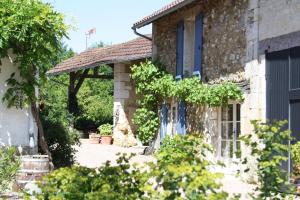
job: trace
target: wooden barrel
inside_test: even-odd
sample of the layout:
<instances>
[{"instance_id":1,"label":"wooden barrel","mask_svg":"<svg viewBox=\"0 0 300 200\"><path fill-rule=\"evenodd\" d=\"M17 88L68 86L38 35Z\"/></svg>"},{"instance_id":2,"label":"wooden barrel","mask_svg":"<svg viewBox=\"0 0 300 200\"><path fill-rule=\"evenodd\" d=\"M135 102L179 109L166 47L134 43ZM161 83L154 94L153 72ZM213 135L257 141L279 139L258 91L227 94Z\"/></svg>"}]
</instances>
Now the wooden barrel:
<instances>
[{"instance_id":1,"label":"wooden barrel","mask_svg":"<svg viewBox=\"0 0 300 200\"><path fill-rule=\"evenodd\" d=\"M27 185L25 184L34 183L37 181L41 180L42 177L48 174L49 174L50 165L49 164L49 160L48 156L42 155L31 155L29 156L22 156L21 159L21 164L20 169L17 174L16 184L18 189L22 189Z\"/></svg>"}]
</instances>

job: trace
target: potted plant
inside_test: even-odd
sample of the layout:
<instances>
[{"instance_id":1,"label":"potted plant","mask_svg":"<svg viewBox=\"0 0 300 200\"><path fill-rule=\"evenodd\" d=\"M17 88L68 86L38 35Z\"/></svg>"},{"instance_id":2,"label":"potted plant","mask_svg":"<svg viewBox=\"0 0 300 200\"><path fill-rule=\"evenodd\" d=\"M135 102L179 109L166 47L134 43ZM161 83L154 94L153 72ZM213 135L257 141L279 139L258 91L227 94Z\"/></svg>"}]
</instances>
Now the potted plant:
<instances>
[{"instance_id":1,"label":"potted plant","mask_svg":"<svg viewBox=\"0 0 300 200\"><path fill-rule=\"evenodd\" d=\"M113 126L110 124L104 124L100 126L99 126L98 130L99 130L101 138L100 137L101 144L103 144L110 145L112 142L112 138Z\"/></svg>"},{"instance_id":2,"label":"potted plant","mask_svg":"<svg viewBox=\"0 0 300 200\"><path fill-rule=\"evenodd\" d=\"M100 137L101 137L98 133L97 134L95 130L94 132L90 133L89 134L89 140L90 144L99 144L100 142Z\"/></svg>"}]
</instances>

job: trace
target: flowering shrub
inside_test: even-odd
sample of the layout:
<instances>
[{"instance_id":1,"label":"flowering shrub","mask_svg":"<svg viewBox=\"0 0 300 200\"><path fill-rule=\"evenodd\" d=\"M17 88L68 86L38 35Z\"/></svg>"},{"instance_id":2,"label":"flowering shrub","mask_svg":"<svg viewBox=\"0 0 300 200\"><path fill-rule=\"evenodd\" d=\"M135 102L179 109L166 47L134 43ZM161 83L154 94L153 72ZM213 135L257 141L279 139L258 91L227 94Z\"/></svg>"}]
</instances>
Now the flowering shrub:
<instances>
[{"instance_id":1,"label":"flowering shrub","mask_svg":"<svg viewBox=\"0 0 300 200\"><path fill-rule=\"evenodd\" d=\"M287 157L289 149L288 141L292 139L290 135L290 131L285 128L287 121L276 121L270 124L257 121L253 121L254 131L256 138L252 137L255 135L247 135L242 137L242 139L246 145L250 147L252 156L256 157L257 165L257 171L258 181L256 190L260 192L255 195L253 195L253 199L283 199L289 195L292 191L288 181L287 172L282 165L288 161ZM245 159L244 163L247 163L247 159ZM245 170L248 171L249 169Z\"/></svg>"},{"instance_id":2,"label":"flowering shrub","mask_svg":"<svg viewBox=\"0 0 300 200\"><path fill-rule=\"evenodd\" d=\"M206 154L211 150L209 146L203 142L201 138L193 136L177 136L174 138L166 138L161 149L155 156L157 159L157 163L147 163L143 168L128 164L131 156L122 155L117 161L118 165L112 166L108 163L96 170L82 167L64 168L55 171L44 179L44 182L40 185L42 193L35 196L39 199L54 199L58 200L71 199L81 200L84 199L98 199L113 200L117 199L134 200L142 199L145 200L159 199L163 200L184 199L199 200L216 199L220 200L227 199L228 194L220 190L221 185L219 180L223 175L209 172L208 167L212 164L205 159Z\"/></svg>"},{"instance_id":3,"label":"flowering shrub","mask_svg":"<svg viewBox=\"0 0 300 200\"><path fill-rule=\"evenodd\" d=\"M157 163L152 165L151 175L156 181L153 188L153 185L148 192L151 194L151 199L165 199L169 200L176 199L192 199L196 200L219 199L217 200L227 199L228 195L226 192L221 191L221 185L220 181L223 176L222 174L210 172L208 168L213 164L207 160L207 154L212 151L211 147L202 141L204 140L198 136L189 135L185 136L176 136L173 138L167 137L164 141L160 149L155 156L157 159Z\"/></svg>"}]
</instances>

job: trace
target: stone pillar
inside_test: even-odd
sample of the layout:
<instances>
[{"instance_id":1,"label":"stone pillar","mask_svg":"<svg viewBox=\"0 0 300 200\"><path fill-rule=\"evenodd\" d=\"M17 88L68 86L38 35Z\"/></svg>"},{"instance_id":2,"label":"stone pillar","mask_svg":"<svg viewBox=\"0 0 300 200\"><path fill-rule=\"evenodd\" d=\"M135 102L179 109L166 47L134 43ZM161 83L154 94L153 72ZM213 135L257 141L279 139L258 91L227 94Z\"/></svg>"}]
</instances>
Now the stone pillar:
<instances>
[{"instance_id":1,"label":"stone pillar","mask_svg":"<svg viewBox=\"0 0 300 200\"><path fill-rule=\"evenodd\" d=\"M131 146L136 145L136 140L133 135L130 125L129 121L131 116L127 108L126 109L127 103L130 99L130 93L133 88L131 86L130 75L129 70L129 66L119 63L121 64L115 64L114 69L114 111L113 109L114 117L114 129L113 134L114 144L120 146Z\"/></svg>"}]
</instances>

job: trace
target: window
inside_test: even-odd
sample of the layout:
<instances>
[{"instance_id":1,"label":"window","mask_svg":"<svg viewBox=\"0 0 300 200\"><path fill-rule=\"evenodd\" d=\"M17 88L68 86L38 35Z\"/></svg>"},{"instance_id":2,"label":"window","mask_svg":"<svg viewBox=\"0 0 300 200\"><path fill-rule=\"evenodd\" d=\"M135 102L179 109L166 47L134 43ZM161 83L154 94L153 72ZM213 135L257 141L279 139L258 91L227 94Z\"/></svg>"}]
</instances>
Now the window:
<instances>
[{"instance_id":1,"label":"window","mask_svg":"<svg viewBox=\"0 0 300 200\"><path fill-rule=\"evenodd\" d=\"M183 71L184 77L190 77L193 73L194 69L194 65L195 43L195 19L193 18L189 18L191 19L186 19L184 23L184 48L183 67Z\"/></svg>"},{"instance_id":2,"label":"window","mask_svg":"<svg viewBox=\"0 0 300 200\"><path fill-rule=\"evenodd\" d=\"M185 19L180 21L177 25L176 34L176 79L179 80L185 77L189 77L193 75L197 75L200 79L202 75L202 57L203 35L203 17L201 13L199 15L191 17Z\"/></svg>"},{"instance_id":3,"label":"window","mask_svg":"<svg viewBox=\"0 0 300 200\"><path fill-rule=\"evenodd\" d=\"M228 160L239 158L241 157L240 153L241 147L239 139L240 134L241 130L241 124L240 120L241 118L240 104L230 104L226 107L224 107L220 109L220 113L219 134L219 141L218 156L223 159Z\"/></svg>"}]
</instances>

